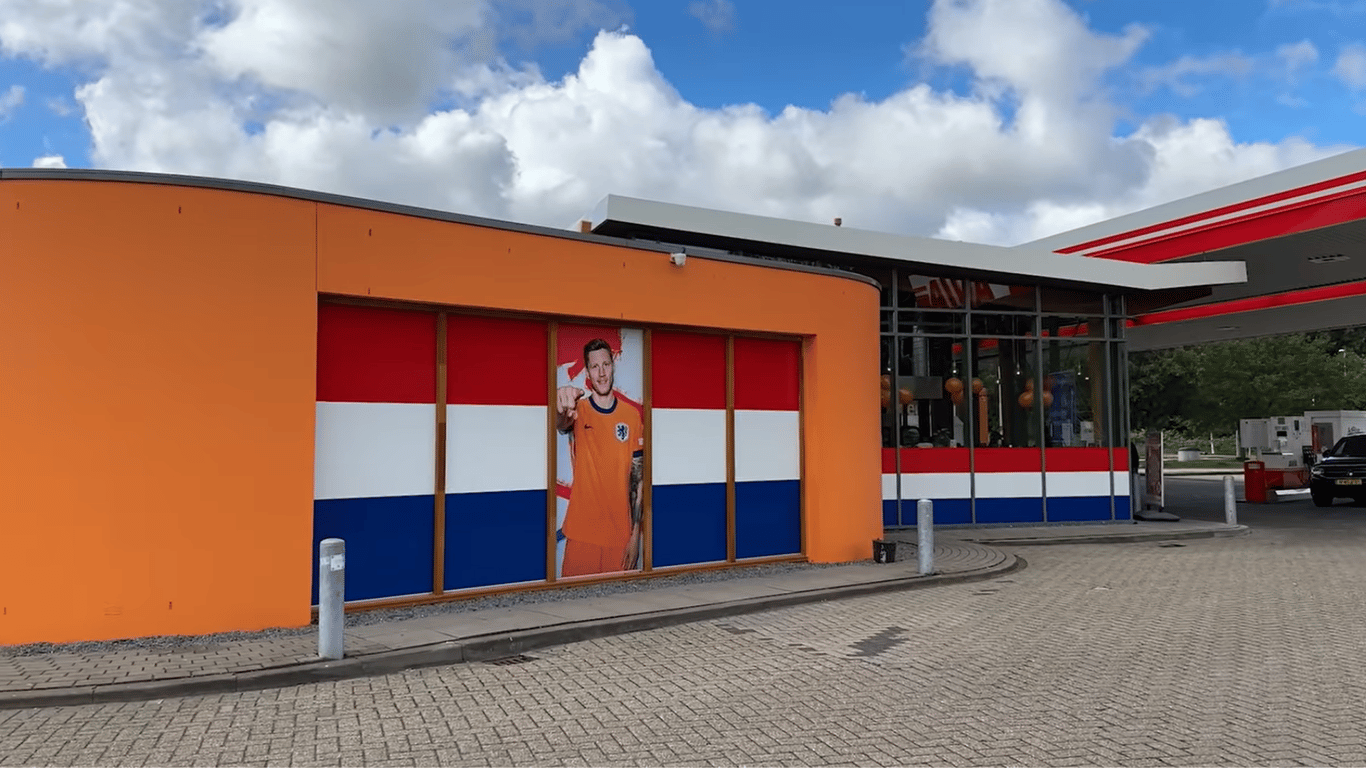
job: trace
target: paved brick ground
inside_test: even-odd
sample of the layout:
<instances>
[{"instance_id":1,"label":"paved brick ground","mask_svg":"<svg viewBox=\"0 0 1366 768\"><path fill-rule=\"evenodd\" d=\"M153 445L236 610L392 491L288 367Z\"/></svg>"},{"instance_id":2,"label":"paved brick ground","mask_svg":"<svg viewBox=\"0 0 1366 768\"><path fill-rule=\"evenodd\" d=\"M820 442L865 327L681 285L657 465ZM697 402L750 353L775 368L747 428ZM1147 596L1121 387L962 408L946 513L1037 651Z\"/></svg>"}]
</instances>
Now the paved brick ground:
<instances>
[{"instance_id":1,"label":"paved brick ground","mask_svg":"<svg viewBox=\"0 0 1366 768\"><path fill-rule=\"evenodd\" d=\"M466 665L281 690L118 705L0 711L0 762L29 765L424 765L704 765L1366 765L1366 646L1365 524L1358 521L1325 535L1297 529L1260 530L1244 537L1180 542L1036 547L1024 551L1030 567L997 580L811 605L603 639L535 652L525 663Z\"/></svg>"},{"instance_id":2,"label":"paved brick ground","mask_svg":"<svg viewBox=\"0 0 1366 768\"><path fill-rule=\"evenodd\" d=\"M353 659L371 654L481 636L623 616L791 594L795 590L816 590L861 585L884 579L916 577L916 548L903 544L894 565L857 564L783 572L772 576L738 569L717 582L637 582L632 592L585 598L572 589L538 596L550 602L529 603L519 608L491 608L348 627L344 642L346 657ZM219 676L290 667L317 661L317 632L306 628L294 634L249 633L180 639L186 641L156 645L118 644L114 651L77 644L44 649L42 653L18 653L26 649L0 648L0 694L28 692ZM937 572L959 574L1002 565L1009 557L999 549L941 537L935 547Z\"/></svg>"}]
</instances>

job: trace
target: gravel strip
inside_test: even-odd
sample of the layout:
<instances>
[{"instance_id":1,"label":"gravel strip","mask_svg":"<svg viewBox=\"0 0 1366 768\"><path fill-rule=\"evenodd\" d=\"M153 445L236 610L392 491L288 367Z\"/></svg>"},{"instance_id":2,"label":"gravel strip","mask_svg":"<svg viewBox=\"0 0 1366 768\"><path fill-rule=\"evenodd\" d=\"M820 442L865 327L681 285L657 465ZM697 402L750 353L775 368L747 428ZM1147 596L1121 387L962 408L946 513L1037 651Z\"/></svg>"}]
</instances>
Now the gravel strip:
<instances>
[{"instance_id":1,"label":"gravel strip","mask_svg":"<svg viewBox=\"0 0 1366 768\"><path fill-rule=\"evenodd\" d=\"M348 613L345 620L348 627L362 626L434 616L567 600L633 593L677 586L755 578L840 566L849 564L774 563L769 564L680 573L676 575L517 592L400 608L362 610ZM250 632L230 632L207 635L160 636L120 640L65 643L40 643L12 646L0 646L0 656L36 656L58 654L96 655L122 651L152 650L165 651L182 650L200 652L214 645L292 637L317 634L315 625L295 628L273 628Z\"/></svg>"}]
</instances>

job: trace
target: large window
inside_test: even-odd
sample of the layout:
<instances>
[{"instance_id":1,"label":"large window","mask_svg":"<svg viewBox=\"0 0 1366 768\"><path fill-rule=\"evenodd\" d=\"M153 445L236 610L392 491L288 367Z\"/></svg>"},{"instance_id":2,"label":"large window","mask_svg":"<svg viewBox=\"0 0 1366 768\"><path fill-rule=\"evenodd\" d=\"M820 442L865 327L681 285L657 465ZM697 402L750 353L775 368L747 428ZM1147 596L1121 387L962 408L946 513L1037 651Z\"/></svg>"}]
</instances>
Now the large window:
<instances>
[{"instance_id":1,"label":"large window","mask_svg":"<svg viewBox=\"0 0 1366 768\"><path fill-rule=\"evenodd\" d=\"M1058 520L1109 518L1112 451L1124 448L1126 427L1123 299L1093 292L918 275L902 270L871 270L884 287L881 323L882 441L885 449L884 476L902 478L884 486L893 505L907 500L906 487L937 489L934 466L975 473L977 480L971 493L971 514L962 510L963 522ZM1033 503L1010 493L1038 482ZM1031 480L1025 476L1033 471L1046 473ZM930 457L934 451L946 451L939 460ZM956 496L949 494L938 502L950 503Z\"/></svg>"}]
</instances>

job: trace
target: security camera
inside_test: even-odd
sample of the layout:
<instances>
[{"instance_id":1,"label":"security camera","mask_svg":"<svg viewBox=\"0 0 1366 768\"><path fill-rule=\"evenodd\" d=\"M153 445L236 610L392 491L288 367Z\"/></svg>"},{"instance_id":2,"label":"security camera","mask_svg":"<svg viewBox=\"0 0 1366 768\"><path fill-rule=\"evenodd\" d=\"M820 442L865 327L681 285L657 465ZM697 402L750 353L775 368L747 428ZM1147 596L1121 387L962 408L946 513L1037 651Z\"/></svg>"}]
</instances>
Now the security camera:
<instances>
[{"instance_id":1,"label":"security camera","mask_svg":"<svg viewBox=\"0 0 1366 768\"><path fill-rule=\"evenodd\" d=\"M674 266L681 267L685 264L687 256L685 252L677 252L670 255L670 261Z\"/></svg>"}]
</instances>

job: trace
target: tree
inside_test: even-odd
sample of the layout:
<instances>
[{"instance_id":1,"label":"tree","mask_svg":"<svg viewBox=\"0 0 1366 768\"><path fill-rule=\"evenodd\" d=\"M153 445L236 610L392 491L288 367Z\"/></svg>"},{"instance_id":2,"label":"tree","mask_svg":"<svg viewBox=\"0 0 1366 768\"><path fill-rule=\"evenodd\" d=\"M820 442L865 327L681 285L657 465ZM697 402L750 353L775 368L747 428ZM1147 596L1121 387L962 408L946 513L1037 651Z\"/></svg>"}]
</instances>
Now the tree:
<instances>
[{"instance_id":1,"label":"tree","mask_svg":"<svg viewBox=\"0 0 1366 768\"><path fill-rule=\"evenodd\" d=\"M1131 421L1136 428L1225 433L1236 428L1239 419L1297 415L1309 410L1361 409L1366 403L1366 337L1359 329L1265 337L1131 355Z\"/></svg>"},{"instance_id":2,"label":"tree","mask_svg":"<svg viewBox=\"0 0 1366 768\"><path fill-rule=\"evenodd\" d=\"M1196 388L1197 353L1188 347L1135 353L1129 357L1131 423L1135 429L1175 429L1184 431L1189 426L1184 415L1189 409L1187 402Z\"/></svg>"}]
</instances>

